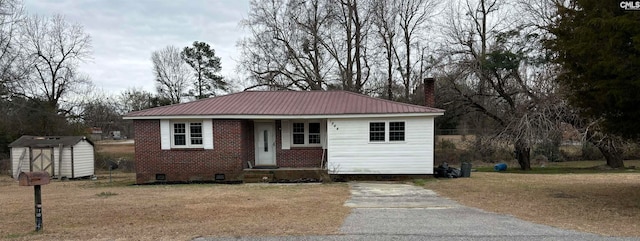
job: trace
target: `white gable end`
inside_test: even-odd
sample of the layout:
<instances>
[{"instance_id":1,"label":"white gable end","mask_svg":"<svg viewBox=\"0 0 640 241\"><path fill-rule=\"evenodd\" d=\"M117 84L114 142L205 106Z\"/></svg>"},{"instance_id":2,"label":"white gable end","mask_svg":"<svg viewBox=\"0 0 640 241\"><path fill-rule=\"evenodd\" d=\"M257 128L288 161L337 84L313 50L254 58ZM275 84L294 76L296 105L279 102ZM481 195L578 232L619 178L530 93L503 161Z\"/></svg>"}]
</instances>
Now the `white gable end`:
<instances>
[{"instance_id":1,"label":"white gable end","mask_svg":"<svg viewBox=\"0 0 640 241\"><path fill-rule=\"evenodd\" d=\"M329 119L327 123L328 143L328 162L327 167L330 174L433 174L434 122L434 117L408 117L406 118L371 118L349 119ZM369 142L369 122L386 122L386 142ZM389 141L388 131L390 122L405 122L405 141Z\"/></svg>"}]
</instances>

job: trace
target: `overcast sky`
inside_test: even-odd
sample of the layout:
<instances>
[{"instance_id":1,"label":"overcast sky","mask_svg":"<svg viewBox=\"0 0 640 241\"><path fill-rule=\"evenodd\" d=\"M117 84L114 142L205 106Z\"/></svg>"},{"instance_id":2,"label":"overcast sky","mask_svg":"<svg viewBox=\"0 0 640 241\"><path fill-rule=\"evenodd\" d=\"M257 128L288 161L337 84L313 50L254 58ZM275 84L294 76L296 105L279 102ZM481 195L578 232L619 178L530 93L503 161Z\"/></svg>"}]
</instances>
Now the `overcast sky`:
<instances>
[{"instance_id":1,"label":"overcast sky","mask_svg":"<svg viewBox=\"0 0 640 241\"><path fill-rule=\"evenodd\" d=\"M69 22L82 25L86 33L90 34L92 39L92 60L80 66L80 71L90 76L96 87L109 93L116 94L129 87L137 87L150 91L154 90L152 66L150 58L153 51L172 45L180 48L191 45L195 41L202 41L211 45L222 62L222 74L226 77L236 77L236 62L239 58L236 43L245 34L239 25L240 20L247 16L249 8L248 0L114 0L25 0L25 10L30 14L49 16L56 14L63 14Z\"/></svg>"}]
</instances>

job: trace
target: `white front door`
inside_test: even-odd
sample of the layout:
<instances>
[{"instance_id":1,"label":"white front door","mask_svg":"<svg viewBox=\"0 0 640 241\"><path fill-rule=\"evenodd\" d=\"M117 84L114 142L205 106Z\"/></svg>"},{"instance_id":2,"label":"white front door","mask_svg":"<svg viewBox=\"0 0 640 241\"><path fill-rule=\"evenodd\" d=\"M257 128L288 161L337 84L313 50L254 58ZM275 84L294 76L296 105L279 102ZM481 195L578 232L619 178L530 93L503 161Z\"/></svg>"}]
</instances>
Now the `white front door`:
<instances>
[{"instance_id":1,"label":"white front door","mask_svg":"<svg viewBox=\"0 0 640 241\"><path fill-rule=\"evenodd\" d=\"M255 142L256 166L276 166L275 157L275 150L276 146L275 137L275 127L273 122L255 122Z\"/></svg>"}]
</instances>

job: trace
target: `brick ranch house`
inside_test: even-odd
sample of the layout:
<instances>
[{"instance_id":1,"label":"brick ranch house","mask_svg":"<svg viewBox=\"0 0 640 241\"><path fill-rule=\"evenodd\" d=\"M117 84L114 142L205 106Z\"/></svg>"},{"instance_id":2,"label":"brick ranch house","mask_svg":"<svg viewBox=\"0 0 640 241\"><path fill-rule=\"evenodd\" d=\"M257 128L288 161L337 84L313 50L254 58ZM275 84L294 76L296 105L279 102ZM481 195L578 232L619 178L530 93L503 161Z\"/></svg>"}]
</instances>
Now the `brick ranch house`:
<instances>
[{"instance_id":1,"label":"brick ranch house","mask_svg":"<svg viewBox=\"0 0 640 241\"><path fill-rule=\"evenodd\" d=\"M321 169L330 174L396 174L400 175L421 174L433 174L434 118L443 114L444 110L423 106L395 102L344 91L246 91L233 94L127 113L124 118L134 121L136 174L137 183L204 181L223 180L228 181L243 180L245 173L250 170L269 168L284 170ZM433 80L425 87L425 103L433 105Z\"/></svg>"}]
</instances>

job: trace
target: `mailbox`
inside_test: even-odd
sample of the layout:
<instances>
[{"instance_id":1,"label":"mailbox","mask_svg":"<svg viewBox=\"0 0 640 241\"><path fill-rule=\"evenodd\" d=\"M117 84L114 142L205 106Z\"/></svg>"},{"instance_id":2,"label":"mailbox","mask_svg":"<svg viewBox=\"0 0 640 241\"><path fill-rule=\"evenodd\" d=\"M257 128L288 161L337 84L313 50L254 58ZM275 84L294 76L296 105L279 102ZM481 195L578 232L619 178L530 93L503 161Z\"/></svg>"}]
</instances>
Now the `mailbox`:
<instances>
[{"instance_id":1,"label":"mailbox","mask_svg":"<svg viewBox=\"0 0 640 241\"><path fill-rule=\"evenodd\" d=\"M34 172L21 172L18 177L20 186L32 186L49 184L50 182L50 177L48 172L44 171L38 171Z\"/></svg>"}]
</instances>

